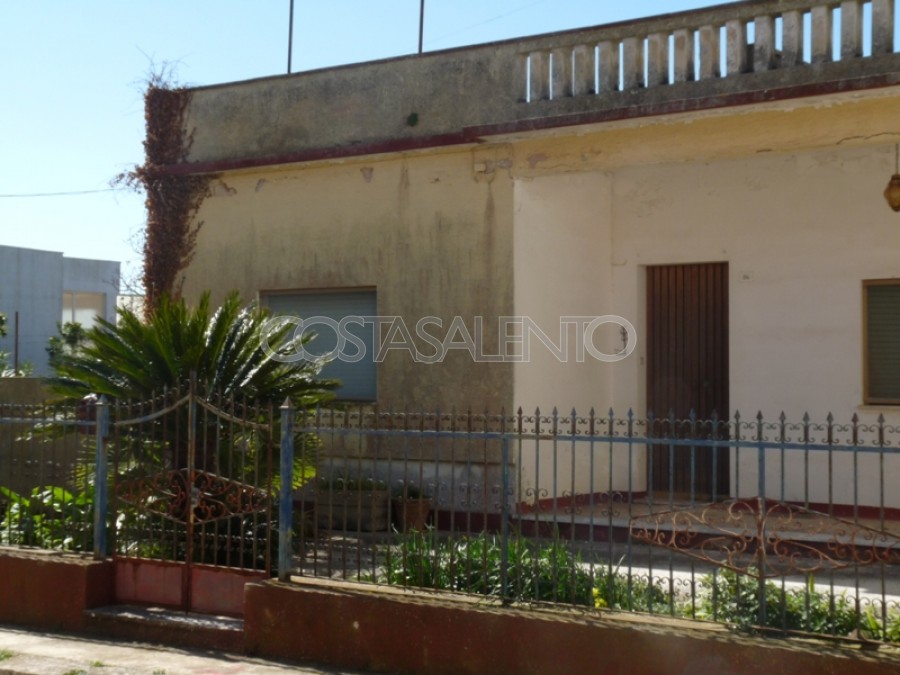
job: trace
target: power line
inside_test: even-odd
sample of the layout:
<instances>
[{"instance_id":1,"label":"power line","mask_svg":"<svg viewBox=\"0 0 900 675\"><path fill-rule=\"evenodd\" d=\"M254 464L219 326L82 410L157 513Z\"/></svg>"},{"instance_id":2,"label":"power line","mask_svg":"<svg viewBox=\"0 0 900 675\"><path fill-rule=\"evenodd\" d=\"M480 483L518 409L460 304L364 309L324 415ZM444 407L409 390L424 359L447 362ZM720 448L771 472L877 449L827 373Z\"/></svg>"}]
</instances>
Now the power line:
<instances>
[{"instance_id":1,"label":"power line","mask_svg":"<svg viewBox=\"0 0 900 675\"><path fill-rule=\"evenodd\" d=\"M132 188L106 188L102 189L54 192L38 193L20 193L0 194L0 198L33 198L82 195L109 192L116 192L130 190Z\"/></svg>"}]
</instances>

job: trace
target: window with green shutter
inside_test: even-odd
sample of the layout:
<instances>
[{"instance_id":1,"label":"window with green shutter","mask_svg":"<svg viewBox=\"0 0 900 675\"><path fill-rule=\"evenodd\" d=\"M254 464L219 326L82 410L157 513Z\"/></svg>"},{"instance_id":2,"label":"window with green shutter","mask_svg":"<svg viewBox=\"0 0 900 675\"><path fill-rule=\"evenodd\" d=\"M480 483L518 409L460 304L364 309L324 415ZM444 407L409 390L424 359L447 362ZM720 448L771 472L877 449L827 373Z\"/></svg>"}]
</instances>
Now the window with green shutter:
<instances>
[{"instance_id":1,"label":"window with green shutter","mask_svg":"<svg viewBox=\"0 0 900 675\"><path fill-rule=\"evenodd\" d=\"M881 404L900 405L900 280L899 279L864 281L864 369L864 403L869 404Z\"/></svg>"},{"instance_id":2,"label":"window with green shutter","mask_svg":"<svg viewBox=\"0 0 900 675\"><path fill-rule=\"evenodd\" d=\"M283 292L261 292L261 301L276 315L286 315L308 320L323 319L339 322L347 317L374 317L377 312L376 291L367 289L338 289ZM347 357L339 356L325 365L320 373L320 377L338 379L342 383L336 391L339 400L371 402L376 400L376 374L374 331L372 323L362 324L354 322L346 325L346 330L356 338L355 342L346 348ZM321 355L332 353L338 343L338 335L326 324L319 323L310 329L316 336L308 347L310 354Z\"/></svg>"}]
</instances>

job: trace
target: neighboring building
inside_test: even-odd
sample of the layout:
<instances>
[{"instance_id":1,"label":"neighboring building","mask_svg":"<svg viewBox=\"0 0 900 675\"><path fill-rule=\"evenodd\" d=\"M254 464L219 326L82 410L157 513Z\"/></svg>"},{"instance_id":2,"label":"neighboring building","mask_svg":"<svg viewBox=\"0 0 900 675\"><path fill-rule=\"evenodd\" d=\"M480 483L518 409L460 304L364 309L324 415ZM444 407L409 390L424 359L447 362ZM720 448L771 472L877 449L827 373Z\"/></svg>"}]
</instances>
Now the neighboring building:
<instances>
[{"instance_id":1,"label":"neighboring building","mask_svg":"<svg viewBox=\"0 0 900 675\"><path fill-rule=\"evenodd\" d=\"M900 216L889 209L882 194L894 171L900 132L900 57L895 52L894 1L842 2L784 0L740 3L638 21L278 77L193 89L185 123L192 140L186 160L170 172L219 174L196 219L204 221L183 290L189 298L211 288L217 300L234 288L283 312L338 317L351 313L401 317L425 358L438 351L433 341L414 334L418 320L438 316L423 332L461 344L466 339L452 319L459 316L473 337L482 316L484 353L510 353L522 353L521 331L537 327L559 344L561 321L568 321L568 363L532 338L527 362L476 362L460 347L438 364L417 363L406 350L394 349L379 363L357 362L360 380L345 396L395 408L568 409L687 415L733 414L800 417L805 413L900 422L900 342L894 321L900 314ZM618 362L574 358L584 318L605 315L623 316L637 329L635 352ZM593 333L595 349L610 355L635 342L615 324L605 324ZM887 485L900 479L898 466L886 468ZM500 317L529 317L524 321L497 325ZM407 336L395 330L391 342L401 347ZM636 486L646 469L634 467Z\"/></svg>"},{"instance_id":2,"label":"neighboring building","mask_svg":"<svg viewBox=\"0 0 900 675\"><path fill-rule=\"evenodd\" d=\"M6 314L8 334L0 340L0 349L9 353L10 367L16 359L19 364L28 363L34 365L34 375L49 375L46 349L50 338L58 334L58 324L66 322L77 322L86 327L92 326L97 315L114 322L121 264L117 262L63 257L61 253L12 247L0 245L0 313Z\"/></svg>"}]
</instances>

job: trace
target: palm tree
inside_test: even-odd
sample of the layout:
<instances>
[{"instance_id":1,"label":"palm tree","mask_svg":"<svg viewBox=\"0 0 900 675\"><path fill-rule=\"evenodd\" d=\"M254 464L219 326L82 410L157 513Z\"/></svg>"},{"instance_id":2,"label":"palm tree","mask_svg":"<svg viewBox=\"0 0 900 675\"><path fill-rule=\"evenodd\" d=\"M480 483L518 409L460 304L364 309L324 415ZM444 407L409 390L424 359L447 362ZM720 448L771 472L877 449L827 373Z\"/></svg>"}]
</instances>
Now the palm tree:
<instances>
[{"instance_id":1,"label":"palm tree","mask_svg":"<svg viewBox=\"0 0 900 675\"><path fill-rule=\"evenodd\" d=\"M220 402L241 401L244 416L250 410L280 405L288 397L296 407L306 408L330 400L338 382L316 378L324 363L316 360L286 363L276 358L272 348L279 354L293 354L312 339L311 335L290 335L292 325L270 326L268 312L252 303L244 306L236 292L229 295L218 309L211 309L209 293L204 293L195 307L189 307L183 299L162 298L155 312L146 321L130 309L119 309L117 324L99 318L97 325L87 331L86 344L74 352L61 354L53 363L57 375L51 382L52 390L70 402L81 401L87 396L102 396L124 408L121 416L134 417L134 409L127 402L148 401L167 391L181 396L190 388ZM187 417L185 408L179 408L157 421L151 431L145 424L141 430L143 443L130 443L133 461L142 455L175 467L185 466ZM221 444L220 424L207 416L206 433L197 432L196 467L210 470L226 464L221 453L230 452L229 443Z\"/></svg>"},{"instance_id":2,"label":"palm tree","mask_svg":"<svg viewBox=\"0 0 900 675\"><path fill-rule=\"evenodd\" d=\"M313 405L330 399L337 382L316 379L323 364L317 360L284 364L263 347L263 337L268 332L268 343L283 353L293 353L312 339L311 335L289 336L291 325L266 332L267 312L253 304L243 305L237 293L231 293L217 310L211 310L209 292L202 295L196 307L189 307L183 299L162 298L155 312L145 321L131 309L119 309L117 323L100 319L87 333L87 344L75 353L61 355L54 365L57 375L51 382L52 390L68 399L79 399L90 393L116 399L139 399L153 396L168 388L186 387L193 375L200 390L266 403L280 403L289 396L297 406Z\"/></svg>"}]
</instances>

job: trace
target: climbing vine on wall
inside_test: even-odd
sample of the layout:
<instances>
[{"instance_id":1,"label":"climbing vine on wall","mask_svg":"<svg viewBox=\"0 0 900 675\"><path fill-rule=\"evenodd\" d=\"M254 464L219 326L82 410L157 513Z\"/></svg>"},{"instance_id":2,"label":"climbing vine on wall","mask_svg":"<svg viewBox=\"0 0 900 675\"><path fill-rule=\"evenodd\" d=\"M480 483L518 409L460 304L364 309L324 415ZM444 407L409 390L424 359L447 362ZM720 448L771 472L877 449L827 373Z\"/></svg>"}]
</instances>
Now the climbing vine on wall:
<instances>
[{"instance_id":1,"label":"climbing vine on wall","mask_svg":"<svg viewBox=\"0 0 900 675\"><path fill-rule=\"evenodd\" d=\"M195 224L193 220L204 199L208 196L214 175L185 173L173 169L186 160L191 143L191 134L185 130L185 113L190 100L190 90L172 84L164 72L150 76L144 95L146 132L144 143L145 163L116 177L115 181L144 192L147 217L143 248L144 264L142 278L145 294L145 310L151 315L163 295L179 296L183 279L178 277L192 259L201 222Z\"/></svg>"}]
</instances>

